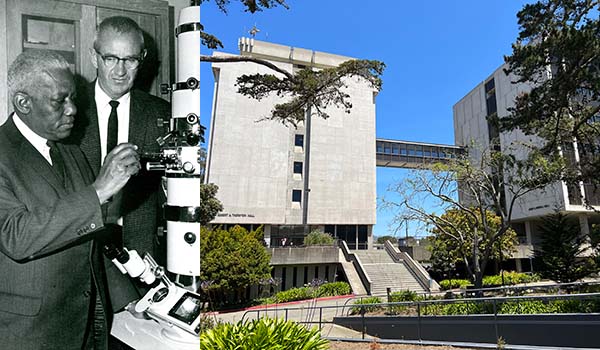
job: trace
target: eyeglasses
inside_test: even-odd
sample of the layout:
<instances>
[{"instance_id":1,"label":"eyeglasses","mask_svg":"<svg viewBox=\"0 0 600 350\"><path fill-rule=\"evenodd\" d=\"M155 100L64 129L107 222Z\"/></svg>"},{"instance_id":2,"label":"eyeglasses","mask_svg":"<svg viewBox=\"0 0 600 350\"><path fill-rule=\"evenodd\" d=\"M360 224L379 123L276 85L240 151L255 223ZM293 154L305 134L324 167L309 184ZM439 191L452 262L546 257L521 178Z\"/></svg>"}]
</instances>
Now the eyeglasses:
<instances>
[{"instance_id":1,"label":"eyeglasses","mask_svg":"<svg viewBox=\"0 0 600 350\"><path fill-rule=\"evenodd\" d=\"M110 69L116 66L119 61L123 61L125 68L130 69L134 69L138 68L143 58L145 52L143 51L140 56L132 56L123 58L112 55L104 55L96 50L95 50L97 54L101 57L105 66Z\"/></svg>"}]
</instances>

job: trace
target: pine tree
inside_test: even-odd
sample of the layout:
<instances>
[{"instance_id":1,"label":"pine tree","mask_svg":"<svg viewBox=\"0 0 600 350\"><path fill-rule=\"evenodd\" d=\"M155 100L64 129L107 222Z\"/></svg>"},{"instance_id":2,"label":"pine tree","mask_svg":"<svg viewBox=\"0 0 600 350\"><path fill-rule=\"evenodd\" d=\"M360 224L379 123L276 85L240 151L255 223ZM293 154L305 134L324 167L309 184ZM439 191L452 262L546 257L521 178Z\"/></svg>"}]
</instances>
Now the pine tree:
<instances>
[{"instance_id":1,"label":"pine tree","mask_svg":"<svg viewBox=\"0 0 600 350\"><path fill-rule=\"evenodd\" d=\"M566 283L572 282L584 277L591 272L592 266L591 259L582 257L582 254L585 249L586 236L580 234L580 230L578 224L568 220L567 216L559 212L545 217L540 228L542 238L540 249L535 251L535 256L541 264L541 273L544 278L548 278L557 282Z\"/></svg>"}]
</instances>

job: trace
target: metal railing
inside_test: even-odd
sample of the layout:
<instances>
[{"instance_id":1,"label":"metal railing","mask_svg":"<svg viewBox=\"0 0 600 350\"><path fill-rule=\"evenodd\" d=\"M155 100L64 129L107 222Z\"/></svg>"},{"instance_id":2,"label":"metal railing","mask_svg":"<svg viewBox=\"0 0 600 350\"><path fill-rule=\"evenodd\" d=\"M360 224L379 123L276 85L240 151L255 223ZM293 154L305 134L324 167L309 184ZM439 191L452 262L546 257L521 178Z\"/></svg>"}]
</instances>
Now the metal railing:
<instances>
[{"instance_id":1,"label":"metal railing","mask_svg":"<svg viewBox=\"0 0 600 350\"><path fill-rule=\"evenodd\" d=\"M372 283L370 279L367 275L358 256L351 252L348 247L346 242L343 240L338 241L338 242L346 260L351 262L356 270L366 291L370 294L371 290Z\"/></svg>"},{"instance_id":2,"label":"metal railing","mask_svg":"<svg viewBox=\"0 0 600 350\"><path fill-rule=\"evenodd\" d=\"M525 302L536 302L546 304L560 300L567 301L592 301L591 308L587 313L600 314L600 293L587 293L585 294L571 294L501 297L427 300L348 305L349 299L342 305L316 306L316 301L310 304L315 306L291 307L277 307L266 309L248 310L242 315L241 322L253 315L255 320L261 317L281 318L309 326L316 325L321 330L325 324L334 324L334 317L360 317L361 338L364 339L367 334L367 325L369 317L404 317L413 319L417 329L418 341L428 341L423 339L421 329L423 318L455 316L493 316L493 325L497 340L501 335L499 331L500 317L508 315L519 315L532 314L527 312L529 307ZM445 305L455 305L453 314L449 315L440 312ZM505 313L504 305L509 305L506 309L516 311L512 313ZM566 312L553 312L550 314L574 314ZM380 311L372 315L368 312L376 310ZM384 310L384 316L380 312Z\"/></svg>"},{"instance_id":3,"label":"metal railing","mask_svg":"<svg viewBox=\"0 0 600 350\"><path fill-rule=\"evenodd\" d=\"M385 243L385 249L395 262L403 262L409 271L414 276L424 289L428 291L439 291L440 288L436 281L432 279L427 271L409 255L407 253L399 251L391 242L386 240Z\"/></svg>"}]
</instances>

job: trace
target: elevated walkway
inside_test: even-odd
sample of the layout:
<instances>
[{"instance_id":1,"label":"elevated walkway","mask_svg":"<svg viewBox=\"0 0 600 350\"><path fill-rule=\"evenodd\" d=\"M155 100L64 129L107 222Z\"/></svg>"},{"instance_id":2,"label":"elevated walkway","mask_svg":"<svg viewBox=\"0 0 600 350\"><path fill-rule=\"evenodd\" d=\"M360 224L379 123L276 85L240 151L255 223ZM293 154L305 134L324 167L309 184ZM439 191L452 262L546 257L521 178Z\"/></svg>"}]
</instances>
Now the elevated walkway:
<instances>
[{"instance_id":1,"label":"elevated walkway","mask_svg":"<svg viewBox=\"0 0 600 350\"><path fill-rule=\"evenodd\" d=\"M380 167L408 168L415 169L425 169L429 168L436 163L445 163L463 153L464 149L458 146L396 140L384 139L377 138L376 141L376 165Z\"/></svg>"}]
</instances>

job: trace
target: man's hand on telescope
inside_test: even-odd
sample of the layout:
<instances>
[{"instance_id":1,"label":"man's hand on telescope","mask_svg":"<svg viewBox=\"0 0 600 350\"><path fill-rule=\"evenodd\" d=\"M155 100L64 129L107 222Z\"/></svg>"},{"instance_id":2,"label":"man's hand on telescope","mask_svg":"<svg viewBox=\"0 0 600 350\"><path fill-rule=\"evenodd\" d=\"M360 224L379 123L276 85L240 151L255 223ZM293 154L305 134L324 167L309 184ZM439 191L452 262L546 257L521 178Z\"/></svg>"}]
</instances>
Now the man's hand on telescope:
<instances>
[{"instance_id":1,"label":"man's hand on telescope","mask_svg":"<svg viewBox=\"0 0 600 350\"><path fill-rule=\"evenodd\" d=\"M122 143L117 146L107 155L96 179L92 185L96 191L101 204L105 203L110 198L123 188L131 176L137 174L141 167L139 160L139 156L137 152L138 147L130 143Z\"/></svg>"}]
</instances>

